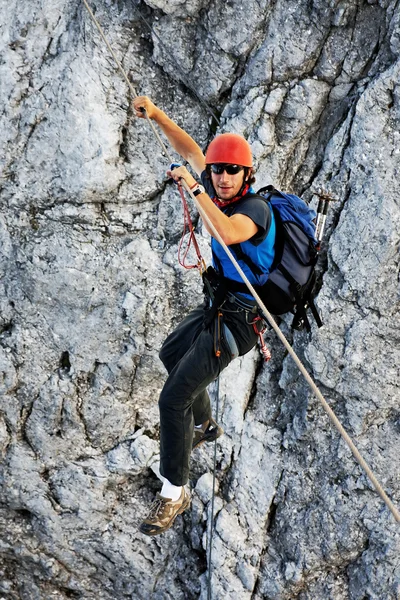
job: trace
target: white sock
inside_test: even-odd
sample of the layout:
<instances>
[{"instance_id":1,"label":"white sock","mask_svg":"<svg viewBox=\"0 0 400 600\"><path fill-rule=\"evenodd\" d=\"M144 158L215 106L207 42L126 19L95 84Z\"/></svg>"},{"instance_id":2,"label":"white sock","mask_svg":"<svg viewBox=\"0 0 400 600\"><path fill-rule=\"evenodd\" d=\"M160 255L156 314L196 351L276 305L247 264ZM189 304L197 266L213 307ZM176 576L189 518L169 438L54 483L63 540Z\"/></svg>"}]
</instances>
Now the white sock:
<instances>
[{"instance_id":1,"label":"white sock","mask_svg":"<svg viewBox=\"0 0 400 600\"><path fill-rule=\"evenodd\" d=\"M160 480L163 484L166 479L161 475L160 470L160 462L158 461L156 462L155 462L151 465L151 469Z\"/></svg>"},{"instance_id":2,"label":"white sock","mask_svg":"<svg viewBox=\"0 0 400 600\"><path fill-rule=\"evenodd\" d=\"M199 425L195 425L195 429L198 430L203 430L201 431L205 432L210 422L208 419L207 421Z\"/></svg>"},{"instance_id":3,"label":"white sock","mask_svg":"<svg viewBox=\"0 0 400 600\"><path fill-rule=\"evenodd\" d=\"M173 501L177 501L179 498L182 492L182 487L184 486L176 486L172 484L165 478L164 477L164 482L160 493L164 498L168 498L172 500Z\"/></svg>"}]
</instances>

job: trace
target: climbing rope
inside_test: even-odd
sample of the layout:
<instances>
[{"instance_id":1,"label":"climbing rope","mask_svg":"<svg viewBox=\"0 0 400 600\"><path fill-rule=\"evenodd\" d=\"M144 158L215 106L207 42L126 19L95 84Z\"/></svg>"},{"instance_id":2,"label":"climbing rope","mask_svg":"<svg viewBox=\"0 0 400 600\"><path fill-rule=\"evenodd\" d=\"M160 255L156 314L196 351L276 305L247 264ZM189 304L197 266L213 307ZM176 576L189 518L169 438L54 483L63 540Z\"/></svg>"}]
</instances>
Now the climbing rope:
<instances>
[{"instance_id":1,"label":"climbing rope","mask_svg":"<svg viewBox=\"0 0 400 600\"><path fill-rule=\"evenodd\" d=\"M364 459L348 434L318 388L295 352L278 326L275 320L267 309L231 252L212 223L185 181L182 179L182 185L192 198L200 215L211 231L214 238L220 243L230 260L256 301L264 316L290 355L311 389L321 404L328 415L331 421L351 450L355 459L362 468L372 483L376 491L388 508L394 517L396 521L400 523L400 513L389 498L385 492L369 466ZM89 13L111 53L117 65L133 94L136 98L137 94L107 40L100 25L96 19L86 0L83 1ZM155 127L146 114L146 118L152 129L164 153L172 163L172 158L171 158Z\"/></svg>"},{"instance_id":2,"label":"climbing rope","mask_svg":"<svg viewBox=\"0 0 400 600\"><path fill-rule=\"evenodd\" d=\"M133 96L137 97L138 95L134 87L130 81L126 73L114 52L106 37L102 28L91 9L87 1L88 0L83 0L83 2L90 15L107 47L109 50L117 66L125 80ZM152 122L149 118L146 112L144 111L144 115L159 143L164 153L168 159L171 163L174 162L172 158L160 136L156 128Z\"/></svg>"},{"instance_id":3,"label":"climbing rope","mask_svg":"<svg viewBox=\"0 0 400 600\"><path fill-rule=\"evenodd\" d=\"M214 444L213 471L212 491L209 523L208 544L208 573L207 596L207 600L211 600L212 594L212 548L214 524L214 509L215 491L216 469L217 443L217 439L215 439ZM219 387L220 379L218 375L216 382L215 402L216 400L215 415L216 420L218 423L219 403Z\"/></svg>"},{"instance_id":4,"label":"climbing rope","mask_svg":"<svg viewBox=\"0 0 400 600\"><path fill-rule=\"evenodd\" d=\"M267 309L259 296L229 249L193 194L188 188L189 193L193 198L200 215L206 223L213 233L213 235L224 249L229 258L249 290L255 299L263 314L292 358L313 392L321 403L324 409L327 413L331 421L345 441L351 450L356 460L363 469L374 486L376 491L389 509L398 523L400 520L400 513L388 497L369 466L360 453L320 391L295 352L278 326L275 320Z\"/></svg>"}]
</instances>

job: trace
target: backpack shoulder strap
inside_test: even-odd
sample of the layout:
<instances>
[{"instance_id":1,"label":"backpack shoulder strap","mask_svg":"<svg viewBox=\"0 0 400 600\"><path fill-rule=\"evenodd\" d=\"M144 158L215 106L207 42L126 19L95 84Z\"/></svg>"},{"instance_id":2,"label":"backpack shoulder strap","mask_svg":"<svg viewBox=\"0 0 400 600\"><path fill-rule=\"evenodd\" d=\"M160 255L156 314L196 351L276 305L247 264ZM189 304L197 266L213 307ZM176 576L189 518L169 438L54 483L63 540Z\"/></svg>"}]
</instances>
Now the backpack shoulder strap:
<instances>
[{"instance_id":1,"label":"backpack shoulder strap","mask_svg":"<svg viewBox=\"0 0 400 600\"><path fill-rule=\"evenodd\" d=\"M253 262L249 256L244 253L241 247L240 243L236 244L233 244L229 247L235 256L237 260L241 260L248 266L252 273L259 276L263 274L263 271L259 268L257 264Z\"/></svg>"},{"instance_id":2,"label":"backpack shoulder strap","mask_svg":"<svg viewBox=\"0 0 400 600\"><path fill-rule=\"evenodd\" d=\"M263 272L258 265L253 262L249 256L244 253L242 249L240 244L232 244L230 248L237 260L241 260L247 265L254 275L261 276ZM260 193L259 192L267 188L263 188L256 193L249 192L243 196L243 199L251 197L256 198L261 198L264 202L268 202L268 198ZM273 207L269 204L271 211L273 211ZM269 188L273 186L267 186Z\"/></svg>"},{"instance_id":3,"label":"backpack shoulder strap","mask_svg":"<svg viewBox=\"0 0 400 600\"><path fill-rule=\"evenodd\" d=\"M255 197L260 198L265 201L269 202L271 196L276 195L281 197L284 198L284 195L272 185L268 185L261 188L256 192L248 192L242 197L244 198Z\"/></svg>"},{"instance_id":4,"label":"backpack shoulder strap","mask_svg":"<svg viewBox=\"0 0 400 600\"><path fill-rule=\"evenodd\" d=\"M285 197L284 194L277 189L273 186L272 185L268 185L263 187L258 190L256 195L261 197L268 201L273 195L279 196L283 198Z\"/></svg>"}]
</instances>

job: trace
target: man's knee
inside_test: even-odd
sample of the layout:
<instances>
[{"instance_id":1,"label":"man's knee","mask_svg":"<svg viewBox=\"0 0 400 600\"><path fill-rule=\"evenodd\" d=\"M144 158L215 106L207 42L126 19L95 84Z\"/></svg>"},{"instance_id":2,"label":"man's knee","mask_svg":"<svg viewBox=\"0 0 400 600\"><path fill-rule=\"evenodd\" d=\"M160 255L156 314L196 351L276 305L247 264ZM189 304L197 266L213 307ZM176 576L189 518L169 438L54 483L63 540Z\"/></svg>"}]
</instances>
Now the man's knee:
<instances>
[{"instance_id":1,"label":"man's knee","mask_svg":"<svg viewBox=\"0 0 400 600\"><path fill-rule=\"evenodd\" d=\"M168 392L164 387L160 394L158 402L160 413L165 413L171 410L175 410L180 406L175 395Z\"/></svg>"},{"instance_id":2,"label":"man's knee","mask_svg":"<svg viewBox=\"0 0 400 600\"><path fill-rule=\"evenodd\" d=\"M181 357L182 346L172 342L167 338L164 342L159 352L159 357L162 362L168 373L170 373L180 359Z\"/></svg>"},{"instance_id":3,"label":"man's knee","mask_svg":"<svg viewBox=\"0 0 400 600\"><path fill-rule=\"evenodd\" d=\"M163 343L159 352L159 357L169 374L174 367L178 359L178 349L176 343L170 340L170 335Z\"/></svg>"},{"instance_id":4,"label":"man's knee","mask_svg":"<svg viewBox=\"0 0 400 600\"><path fill-rule=\"evenodd\" d=\"M159 352L159 357L162 362L167 369L167 353L165 347L165 343L164 343L161 348Z\"/></svg>"}]
</instances>

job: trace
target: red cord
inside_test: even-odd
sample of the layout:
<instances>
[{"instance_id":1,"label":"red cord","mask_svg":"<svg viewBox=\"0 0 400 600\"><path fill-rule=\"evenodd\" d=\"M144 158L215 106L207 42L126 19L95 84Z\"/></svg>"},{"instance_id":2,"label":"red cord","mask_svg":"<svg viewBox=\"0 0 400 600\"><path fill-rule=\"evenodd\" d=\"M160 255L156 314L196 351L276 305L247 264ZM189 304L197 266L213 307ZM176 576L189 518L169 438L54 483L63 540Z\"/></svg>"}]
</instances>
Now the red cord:
<instances>
[{"instance_id":1,"label":"red cord","mask_svg":"<svg viewBox=\"0 0 400 600\"><path fill-rule=\"evenodd\" d=\"M181 184L178 182L178 189L181 196L183 211L183 216L184 224L182 236L178 248L178 260L180 265L187 269L198 268L201 274L205 269L205 262L201 254L195 235L193 225L191 219L189 210ZM197 264L187 264L186 259L192 243L198 258ZM189 235L189 238L182 257L182 249L185 236L188 231Z\"/></svg>"},{"instance_id":2,"label":"red cord","mask_svg":"<svg viewBox=\"0 0 400 600\"><path fill-rule=\"evenodd\" d=\"M257 317L252 321L253 328L255 332L259 337L260 349L260 351L264 358L264 361L267 362L271 359L271 353L267 346L266 345L264 340L263 335L267 329L266 325L261 331L258 330L257 323L263 319L261 317Z\"/></svg>"}]
</instances>

